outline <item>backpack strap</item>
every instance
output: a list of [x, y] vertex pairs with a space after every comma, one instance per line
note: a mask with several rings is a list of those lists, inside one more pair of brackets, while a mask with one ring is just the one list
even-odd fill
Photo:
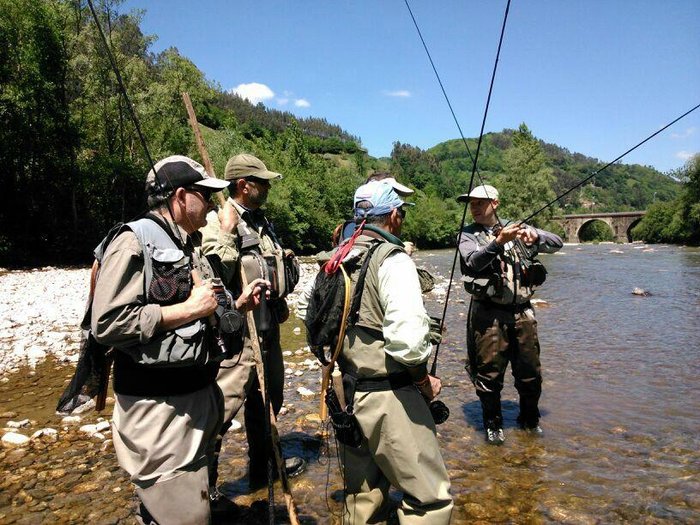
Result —
[[374, 242], [367, 252], [359, 273], [352, 300], [348, 322], [354, 325], [359, 318], [359, 314], [364, 287], [364, 284], [370, 261], [375, 251], [381, 246], [382, 242]]

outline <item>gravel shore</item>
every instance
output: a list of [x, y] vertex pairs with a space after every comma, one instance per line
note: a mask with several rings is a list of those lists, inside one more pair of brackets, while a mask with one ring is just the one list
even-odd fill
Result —
[[[17, 371], [24, 366], [34, 367], [50, 355], [62, 362], [76, 362], [80, 347], [81, 331], [79, 326], [83, 315], [89, 287], [90, 268], [65, 268], [45, 267], [29, 270], [0, 270], [0, 289], [2, 296], [0, 303], [0, 378]], [[299, 293], [315, 273], [315, 264], [306, 262], [301, 264], [301, 278], [296, 290], [288, 299], [291, 309], [296, 302]]]

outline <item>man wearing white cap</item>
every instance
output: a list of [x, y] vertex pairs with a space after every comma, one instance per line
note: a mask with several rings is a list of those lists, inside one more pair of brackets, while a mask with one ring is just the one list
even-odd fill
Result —
[[428, 374], [427, 365], [432, 349], [429, 334], [429, 319], [422, 302], [420, 284], [414, 263], [405, 252], [399, 237], [407, 206], [392, 186], [384, 180], [370, 182], [357, 189], [353, 200], [357, 224], [367, 221], [347, 257], [359, 257], [351, 272], [353, 282], [358, 280], [359, 269], [368, 257], [364, 282], [361, 297], [357, 319], [347, 327], [343, 348], [337, 360], [343, 375], [346, 401], [350, 405], [364, 436], [358, 447], [344, 444], [339, 456], [343, 462], [346, 496], [343, 523], [353, 524], [380, 523], [386, 520], [389, 507], [389, 490], [392, 485], [404, 493], [398, 511], [400, 523], [448, 524], [453, 506], [448, 475], [437, 442], [435, 425], [426, 401], [434, 398], [441, 389], [440, 380]]
[[[212, 194], [225, 188], [228, 183], [209, 176], [200, 164], [184, 156], [171, 156], [157, 163], [147, 177], [148, 202], [151, 211], [143, 217], [114, 229], [94, 253], [101, 264], [96, 278], [91, 309], [91, 330], [97, 342], [115, 349], [113, 384], [115, 399], [113, 419], [113, 440], [118, 462], [129, 474], [141, 502], [138, 514], [141, 523], [182, 525], [208, 523], [210, 516], [209, 499], [201, 497], [208, 491], [207, 467], [212, 457], [216, 434], [221, 424], [223, 402], [215, 380], [218, 364], [224, 357], [222, 348], [215, 343], [214, 327], [207, 321], [219, 305], [211, 280], [216, 275], [204, 257], [200, 257], [193, 234], [205, 224]], [[236, 311], [253, 308], [262, 281], [254, 281], [243, 292], [235, 302]]]
[[535, 287], [542, 284], [546, 275], [544, 268], [535, 258], [538, 252], [553, 253], [562, 247], [562, 240], [555, 234], [519, 223], [499, 221], [496, 211], [499, 205], [499, 193], [492, 185], [482, 185], [474, 188], [470, 193], [458, 197], [458, 201], [467, 201], [474, 221], [462, 230], [459, 240], [460, 263], [465, 287], [472, 297], [467, 327], [468, 362], [467, 367], [482, 405], [483, 420], [487, 443], [501, 445], [505, 439], [500, 397], [506, 368], [510, 361], [520, 399], [519, 426], [534, 435], [543, 433], [539, 424], [540, 413], [538, 407], [542, 382], [536, 317], [530, 302]]

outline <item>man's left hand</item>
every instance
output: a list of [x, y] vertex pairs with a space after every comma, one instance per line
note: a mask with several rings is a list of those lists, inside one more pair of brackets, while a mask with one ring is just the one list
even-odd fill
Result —
[[524, 226], [518, 234], [519, 238], [528, 245], [532, 245], [538, 241], [539, 236], [536, 230], [529, 226]]

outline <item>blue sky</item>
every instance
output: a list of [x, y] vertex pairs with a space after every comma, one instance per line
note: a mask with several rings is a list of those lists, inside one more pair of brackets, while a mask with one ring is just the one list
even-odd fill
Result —
[[[221, 0], [127, 0], [120, 10], [145, 9], [142, 25], [145, 34], [157, 35], [152, 51], [176, 47], [224, 90], [234, 90], [271, 108], [286, 110], [302, 117], [322, 117], [358, 136], [372, 156], [389, 156], [394, 140], [425, 148], [459, 136], [403, 0], [242, 0], [229, 2]], [[514, 128], [524, 121], [538, 138], [608, 162], [700, 102], [700, 0], [513, 0], [511, 6], [485, 131]], [[409, 0], [465, 136], [478, 137], [506, 4], [505, 0], [432, 1]], [[651, 165], [664, 172], [682, 166], [690, 155], [700, 151], [700, 108], [628, 156], [621, 162]]]

